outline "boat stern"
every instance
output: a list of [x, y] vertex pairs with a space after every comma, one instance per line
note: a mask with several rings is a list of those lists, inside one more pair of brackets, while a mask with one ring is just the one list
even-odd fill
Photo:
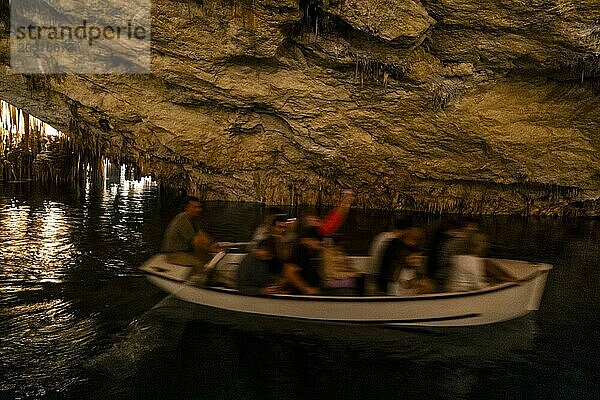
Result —
[[139, 268], [145, 274], [179, 282], [185, 282], [193, 268], [190, 267], [168, 263], [165, 254], [158, 254], [153, 256], [141, 265]]

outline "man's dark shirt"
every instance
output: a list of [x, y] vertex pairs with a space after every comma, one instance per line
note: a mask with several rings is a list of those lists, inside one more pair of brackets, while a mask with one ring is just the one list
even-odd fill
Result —
[[311, 286], [319, 288], [321, 281], [319, 274], [320, 260], [320, 255], [319, 251], [312, 250], [301, 244], [297, 244], [293, 250], [290, 262], [300, 268], [299, 275]]
[[429, 246], [429, 253], [427, 259], [427, 276], [431, 278], [435, 277], [440, 266], [440, 257], [441, 249], [444, 243], [449, 239], [448, 235], [441, 231], [438, 231], [433, 234], [433, 236]]
[[271, 271], [271, 266], [269, 261], [263, 261], [259, 260], [250, 252], [242, 261], [237, 272], [237, 286], [239, 291], [244, 294], [253, 295], [257, 295], [261, 289], [266, 287], [274, 283], [275, 278]]

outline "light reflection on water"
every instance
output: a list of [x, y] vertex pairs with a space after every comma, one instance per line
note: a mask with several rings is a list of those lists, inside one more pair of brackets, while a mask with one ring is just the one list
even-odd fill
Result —
[[126, 256], [153, 251], [153, 245], [144, 250], [142, 229], [148, 209], [144, 202], [156, 198], [154, 185], [145, 182], [95, 188], [88, 184], [83, 193], [68, 187], [42, 188], [29, 184], [0, 186], [0, 368], [3, 376], [0, 380], [0, 398], [41, 398], [45, 396], [55, 396], [73, 386], [85, 382], [82, 363], [95, 351], [111, 340], [105, 328], [107, 321], [102, 314], [108, 306], [108, 299], [101, 297], [112, 289], [102, 288], [103, 283], [113, 277], [139, 276]]
[[73, 257], [73, 245], [70, 240], [70, 222], [65, 218], [64, 211], [60, 205], [52, 202], [44, 202], [40, 208], [33, 210], [29, 205], [13, 205], [6, 208], [0, 213], [0, 232], [3, 232], [4, 240], [3, 249], [1, 253], [4, 260], [4, 274], [9, 280], [20, 281], [25, 280], [29, 282], [61, 282], [65, 272], [63, 266], [69, 260]]
[[[599, 222], [593, 220], [576, 222], [511, 218], [485, 218], [481, 229], [492, 237], [491, 255], [554, 263], [540, 312], [525, 319], [497, 326], [435, 332], [302, 324], [229, 315], [167, 301], [148, 312], [165, 295], [142, 278], [135, 268], [158, 249], [164, 228], [177, 210], [172, 199], [147, 182], [99, 186], [87, 185], [84, 190], [28, 185], [0, 186], [0, 369], [0, 398], [203, 398], [311, 398], [310, 393], [326, 398], [488, 398], [489, 393], [496, 393], [495, 398], [584, 398], [595, 390], [596, 364], [600, 352], [596, 338], [600, 298], [598, 263], [600, 256]], [[252, 204], [205, 203], [204, 220], [207, 229], [219, 240], [246, 241], [265, 209]], [[355, 254], [364, 254], [373, 235], [386, 228], [390, 215], [378, 211], [351, 212], [340, 233]], [[420, 220], [429, 232], [437, 219], [423, 215]]]

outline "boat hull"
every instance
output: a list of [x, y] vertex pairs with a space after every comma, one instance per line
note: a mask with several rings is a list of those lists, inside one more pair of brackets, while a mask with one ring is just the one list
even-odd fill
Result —
[[[362, 296], [358, 297], [285, 295], [251, 296], [240, 295], [236, 290], [223, 288], [199, 287], [187, 281], [185, 267], [173, 266], [169, 268], [161, 266], [162, 272], [155, 271], [153, 265], [159, 265], [159, 259], [153, 263], [146, 263], [142, 268], [152, 283], [180, 299], [188, 302], [236, 312], [318, 321], [376, 324], [391, 324], [405, 326], [461, 326], [480, 325], [504, 321], [517, 318], [539, 308], [547, 276], [551, 266], [547, 264], [535, 264], [511, 260], [494, 260], [521, 278], [521, 283], [505, 283], [475, 291], [455, 293], [440, 293], [405, 297], [383, 296]], [[213, 266], [217, 264], [235, 266], [238, 258], [220, 254], [220, 259], [212, 261]]]

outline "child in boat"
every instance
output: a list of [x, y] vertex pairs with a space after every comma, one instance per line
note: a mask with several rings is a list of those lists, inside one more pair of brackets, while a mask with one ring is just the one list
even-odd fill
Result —
[[331, 241], [326, 241], [323, 245], [321, 262], [322, 294], [336, 296], [356, 296], [361, 295], [364, 290], [364, 279], [361, 272], [351, 265], [351, 260], [342, 249]]

